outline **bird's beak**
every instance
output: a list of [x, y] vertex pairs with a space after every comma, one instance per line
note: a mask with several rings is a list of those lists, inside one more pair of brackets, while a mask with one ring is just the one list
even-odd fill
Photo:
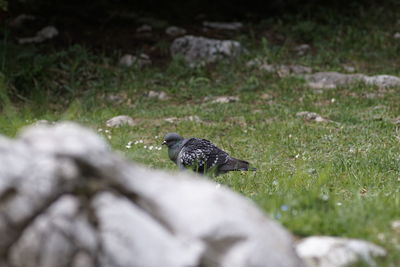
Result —
[[162, 145], [166, 145], [168, 143], [164, 140], [162, 143]]

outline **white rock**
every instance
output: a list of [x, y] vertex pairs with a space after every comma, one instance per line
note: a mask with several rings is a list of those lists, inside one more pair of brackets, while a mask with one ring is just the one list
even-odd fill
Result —
[[306, 54], [311, 48], [310, 45], [306, 44], [302, 44], [297, 46], [294, 48], [294, 52], [295, 50], [299, 56]]
[[51, 39], [58, 35], [59, 33], [57, 29], [53, 26], [47, 26], [45, 27], [36, 33], [36, 36], [32, 37], [24, 38], [17, 39], [20, 44], [33, 43], [40, 43], [46, 40]]
[[167, 117], [169, 118], [165, 118], [164, 121], [171, 123], [174, 123], [178, 121], [178, 118], [176, 117]]
[[304, 112], [300, 112], [296, 113], [296, 116], [299, 117], [303, 118], [305, 120], [310, 121], [321, 122], [325, 122], [330, 121], [322, 117], [318, 114], [313, 112], [303, 111]]
[[369, 85], [373, 85], [381, 87], [389, 87], [400, 86], [400, 78], [395, 76], [387, 75], [381, 75], [369, 76], [362, 74], [344, 74], [336, 72], [319, 72], [313, 74], [305, 75], [304, 77], [308, 83], [311, 88], [322, 89], [326, 89], [335, 88], [338, 86], [342, 86], [357, 82], [362, 82]]
[[152, 31], [152, 27], [149, 25], [145, 24], [141, 26], [136, 29], [136, 32], [140, 33], [145, 32], [150, 32]]
[[130, 54], [126, 54], [121, 57], [119, 61], [119, 65], [125, 67], [138, 66], [136, 67], [142, 68], [144, 67], [152, 64], [152, 62], [150, 58], [147, 54], [142, 53], [138, 57]]
[[261, 65], [260, 64], [259, 69], [268, 72], [276, 72], [279, 76], [280, 77], [286, 77], [290, 75], [297, 75], [308, 74], [312, 72], [312, 68], [306, 66], [300, 65], [274, 65], [265, 63]]
[[311, 237], [305, 238], [299, 241], [296, 247], [297, 253], [307, 262], [310, 267], [343, 267], [355, 263], [359, 261], [363, 261], [373, 267], [375, 264], [371, 257], [386, 256], [386, 251], [382, 248], [372, 243], [363, 240], [324, 236], [313, 236]]
[[210, 22], [204, 21], [203, 24], [203, 26], [219, 30], [240, 30], [243, 26], [243, 24], [239, 22]]
[[146, 96], [150, 98], [156, 98], [160, 100], [167, 100], [169, 98], [167, 94], [163, 91], [156, 91], [150, 90], [150, 91], [146, 93]]
[[201, 119], [199, 116], [195, 115], [191, 115], [185, 118], [186, 120], [199, 123], [203, 121]]
[[363, 79], [363, 80], [366, 84], [379, 86], [380, 87], [387, 87], [400, 86], [400, 78], [395, 76], [387, 75], [378, 75], [374, 76], [365, 76]]
[[400, 39], [400, 32], [396, 32], [393, 36], [393, 38], [398, 39]]
[[132, 126], [136, 125], [136, 123], [132, 118], [132, 117], [124, 115], [121, 115], [114, 117], [108, 120], [107, 119], [106, 126], [109, 127], [119, 127], [125, 125]]
[[169, 26], [171, 27], [166, 28], [165, 32], [167, 35], [175, 37], [176, 36], [184, 35], [186, 34], [186, 30], [182, 28], [174, 26]]
[[127, 162], [109, 151], [107, 144], [94, 132], [71, 123], [61, 123], [54, 126], [43, 126], [30, 128], [20, 134], [18, 139], [12, 140], [0, 136], [0, 202], [1, 206], [0, 221], [0, 262], [3, 267], [48, 267], [52, 266], [67, 267], [99, 266], [120, 267], [136, 266], [151, 267], [155, 266], [178, 267], [198, 266], [211, 267], [245, 267], [250, 266], [303, 267], [303, 263], [296, 253], [291, 235], [281, 226], [269, 218], [250, 201], [225, 187], [219, 187], [212, 181], [191, 175], [185, 172], [169, 174], [164, 172], [152, 170]]
[[220, 61], [229, 58], [233, 58], [239, 55], [245, 51], [239, 42], [230, 40], [221, 40], [211, 39], [203, 37], [198, 37], [187, 35], [188, 36], [181, 37], [174, 40], [170, 48], [171, 55], [173, 56], [182, 55], [187, 63], [191, 66], [201, 65], [206, 63], [210, 63]]
[[339, 86], [347, 85], [358, 81], [362, 81], [365, 75], [361, 74], [344, 74], [336, 72], [317, 72], [317, 73], [305, 75], [304, 77], [307, 82], [309, 87], [317, 89], [328, 89], [335, 88]]
[[212, 102], [213, 103], [230, 103], [237, 102], [241, 99], [237, 96], [218, 96], [220, 97], [216, 97]]

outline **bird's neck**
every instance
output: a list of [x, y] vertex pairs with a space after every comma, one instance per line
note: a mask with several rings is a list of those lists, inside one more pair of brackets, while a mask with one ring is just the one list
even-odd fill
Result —
[[185, 142], [183, 140], [179, 142], [178, 142], [173, 145], [168, 149], [168, 153], [169, 157], [172, 161], [176, 162], [178, 156], [181, 149]]

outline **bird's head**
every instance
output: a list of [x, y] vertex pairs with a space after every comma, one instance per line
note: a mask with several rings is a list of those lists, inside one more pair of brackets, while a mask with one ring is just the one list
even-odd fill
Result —
[[176, 133], [169, 133], [165, 135], [164, 140], [162, 144], [163, 145], [167, 145], [168, 149], [169, 148], [173, 146], [178, 143], [184, 139], [183, 137]]

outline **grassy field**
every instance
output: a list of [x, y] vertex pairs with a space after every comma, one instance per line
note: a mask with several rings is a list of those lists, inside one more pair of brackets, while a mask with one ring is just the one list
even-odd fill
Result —
[[[141, 69], [117, 67], [118, 55], [104, 55], [92, 52], [81, 46], [74, 46], [64, 50], [43, 53], [43, 46], [18, 47], [7, 42], [1, 44], [0, 64], [3, 75], [0, 80], [0, 98], [2, 105], [0, 116], [0, 133], [13, 137], [20, 128], [41, 119], [52, 121], [71, 120], [82, 123], [104, 135], [114, 150], [121, 152], [128, 159], [153, 168], [172, 170], [177, 168], [169, 161], [165, 147], [160, 150], [163, 134], [173, 131], [187, 137], [194, 136], [209, 139], [235, 157], [248, 160], [258, 169], [257, 173], [231, 173], [218, 177], [217, 181], [254, 200], [259, 206], [298, 236], [330, 235], [365, 239], [383, 246], [389, 251], [388, 257], [378, 260], [378, 266], [400, 266], [400, 233], [391, 228], [391, 222], [400, 219], [400, 133], [394, 119], [400, 116], [400, 88], [383, 89], [359, 84], [321, 91], [309, 88], [301, 77], [281, 77], [255, 68], [246, 67], [246, 62], [255, 58], [265, 59], [272, 64], [300, 64], [311, 67], [315, 71], [345, 71], [345, 66], [353, 66], [359, 73], [400, 75], [400, 40], [392, 38], [397, 29], [396, 12], [378, 9], [362, 13], [356, 18], [328, 16], [321, 22], [316, 18], [308, 20], [293, 17], [282, 20], [268, 20], [256, 25], [250, 25], [250, 30], [235, 36], [250, 52], [233, 62], [192, 69], [176, 58], [169, 63]], [[105, 128], [105, 121], [114, 116], [123, 114], [132, 116], [137, 122], [136, 126], [111, 129]], [[299, 111], [313, 111], [333, 121], [324, 123], [307, 122], [295, 116]], [[225, 104], [212, 103], [204, 98], [223, 95], [239, 96], [241, 101]], [[144, 95], [150, 90], [166, 92], [171, 98], [165, 100], [150, 99]], [[311, 52], [299, 57], [292, 47], [305, 42], [311, 45]], [[284, 41], [273, 41], [267, 37], [284, 35]], [[120, 102], [110, 101], [110, 95], [119, 97]], [[199, 121], [190, 120], [190, 116], [198, 116]], [[176, 117], [172, 123], [164, 119]], [[130, 148], [125, 147], [130, 141], [134, 142]], [[269, 29], [265, 35], [262, 29]]]

